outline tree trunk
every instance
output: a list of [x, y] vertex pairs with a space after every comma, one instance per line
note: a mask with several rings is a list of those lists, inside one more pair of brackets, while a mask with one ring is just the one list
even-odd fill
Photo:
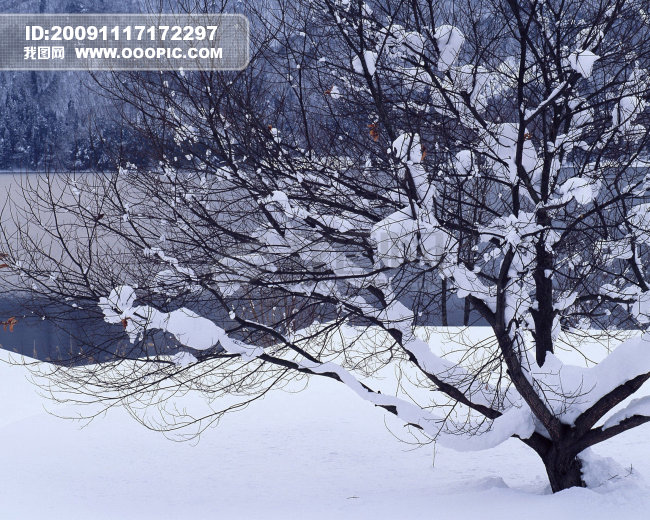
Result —
[[443, 277], [442, 281], [441, 298], [441, 306], [442, 326], [448, 326], [447, 300], [448, 292], [447, 283], [447, 279]]
[[573, 487], [587, 487], [582, 477], [582, 463], [578, 457], [572, 452], [552, 448], [546, 455], [542, 457], [548, 476], [552, 491], [556, 492]]
[[470, 314], [471, 308], [469, 299], [465, 299], [464, 302], [463, 326], [469, 326]]

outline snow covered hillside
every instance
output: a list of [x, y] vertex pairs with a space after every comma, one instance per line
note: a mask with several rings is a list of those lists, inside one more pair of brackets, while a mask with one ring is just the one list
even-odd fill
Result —
[[[74, 414], [73, 408], [62, 409], [36, 395], [25, 368], [0, 363], [0, 440], [2, 444], [0, 471], [0, 517], [10, 519], [182, 519], [235, 518], [239, 519], [308, 518], [529, 518], [643, 518], [650, 505], [650, 492], [642, 477], [650, 475], [650, 448], [647, 442], [648, 426], [637, 428], [602, 444], [594, 451], [617, 460], [624, 476], [594, 490], [574, 488], [551, 496], [542, 462], [520, 442], [509, 441], [490, 451], [460, 453], [431, 445], [417, 449], [397, 440], [391, 432], [404, 436], [402, 423], [357, 398], [343, 385], [313, 378], [306, 390], [297, 394], [276, 390], [241, 413], [228, 415], [217, 428], [206, 431], [198, 443], [175, 443], [138, 425], [122, 410], [114, 410], [82, 430], [78, 423], [50, 416], [43, 408], [68, 416]], [[7, 361], [10, 355], [0, 349], [0, 360]], [[473, 336], [484, 336], [485, 330], [473, 329]], [[185, 404], [201, 400], [194, 395]]]

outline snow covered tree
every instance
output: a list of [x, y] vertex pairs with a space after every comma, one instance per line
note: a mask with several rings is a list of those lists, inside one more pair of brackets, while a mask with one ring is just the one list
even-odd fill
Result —
[[[650, 90], [650, 21], [645, 0], [478, 0], [278, 1], [248, 6], [253, 38], [250, 67], [240, 73], [189, 72], [116, 75], [100, 80], [107, 93], [133, 108], [124, 115], [146, 138], [159, 168], [145, 169], [124, 165], [118, 173], [71, 179], [59, 177], [25, 189], [30, 202], [14, 212], [19, 225], [7, 238], [14, 284], [115, 325], [112, 333], [129, 337], [129, 349], [111, 363], [51, 370], [58, 389], [110, 406], [123, 403], [152, 428], [171, 429], [194, 425], [200, 429], [292, 378], [308, 376], [335, 379], [366, 401], [402, 419], [416, 437], [460, 449], [485, 449], [515, 437], [535, 451], [544, 462], [553, 492], [587, 483], [588, 448], [650, 420], [650, 396], [628, 401], [650, 377], [650, 345], [644, 333], [650, 320], [650, 217], [646, 99]], [[453, 340], [442, 333], [429, 343], [417, 328], [418, 318], [440, 299], [434, 290], [442, 282], [486, 321], [494, 332], [490, 341]], [[581, 353], [575, 338], [609, 332], [617, 347], [590, 368], [564, 363], [562, 349]], [[173, 394], [192, 389], [204, 392], [215, 409], [201, 416], [174, 408]], [[376, 376], [393, 369], [403, 377], [390, 389]], [[148, 414], [154, 405], [163, 413], [155, 419]], [[110, 338], [92, 344], [105, 349]]]

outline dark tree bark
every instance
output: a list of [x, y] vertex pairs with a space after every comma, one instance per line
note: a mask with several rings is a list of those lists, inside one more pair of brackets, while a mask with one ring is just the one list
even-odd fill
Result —
[[542, 457], [546, 470], [552, 491], [556, 492], [568, 489], [572, 487], [585, 487], [586, 485], [583, 479], [582, 470], [582, 463], [573, 451], [553, 448], [546, 455]]
[[441, 305], [440, 303], [441, 311], [440, 310], [441, 318], [441, 322], [444, 327], [448, 326], [447, 304], [448, 296], [447, 282], [446, 278], [443, 278], [441, 284]]

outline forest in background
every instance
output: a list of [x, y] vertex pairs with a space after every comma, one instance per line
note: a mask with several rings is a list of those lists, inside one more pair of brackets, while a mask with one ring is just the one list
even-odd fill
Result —
[[[121, 123], [119, 115], [97, 91], [95, 80], [87, 72], [0, 71], [0, 171], [77, 171], [115, 169], [118, 156], [134, 164], [139, 162], [139, 139]], [[4, 0], [0, 2], [0, 13], [119, 13], [140, 12], [147, 9], [143, 2], [136, 0], [91, 0], [82, 2], [71, 0], [36, 0], [26, 1]]]

